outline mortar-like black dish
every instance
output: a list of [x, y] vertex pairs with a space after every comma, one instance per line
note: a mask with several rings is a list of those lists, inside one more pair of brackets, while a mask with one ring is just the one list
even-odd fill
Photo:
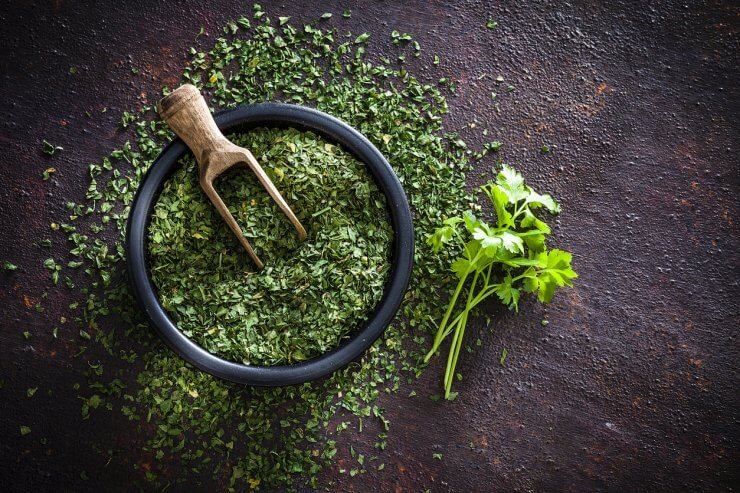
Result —
[[147, 228], [153, 207], [165, 182], [178, 167], [179, 161], [190, 149], [177, 137], [160, 154], [141, 182], [131, 207], [127, 225], [126, 242], [127, 268], [136, 298], [149, 320], [165, 343], [184, 359], [202, 370], [221, 378], [242, 384], [264, 386], [292, 385], [320, 378], [344, 366], [359, 356], [379, 337], [394, 317], [406, 291], [413, 266], [414, 246], [413, 222], [407, 198], [398, 178], [380, 151], [360, 133], [340, 120], [317, 110], [296, 105], [273, 103], [262, 103], [220, 112], [214, 118], [223, 133], [245, 131], [257, 127], [292, 127], [313, 132], [351, 152], [356, 158], [367, 165], [378, 186], [385, 194], [394, 233], [391, 272], [383, 297], [365, 322], [350, 338], [334, 350], [305, 362], [291, 365], [265, 367], [239, 364], [215, 356], [181, 333], [162, 306], [149, 276], [147, 253]]

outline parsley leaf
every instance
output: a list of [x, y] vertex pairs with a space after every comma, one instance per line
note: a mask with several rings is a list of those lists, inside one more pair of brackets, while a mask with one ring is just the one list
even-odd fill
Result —
[[[536, 216], [534, 211], [543, 208], [552, 213], [559, 213], [560, 207], [550, 195], [537, 193], [526, 185], [521, 173], [504, 164], [494, 180], [480, 188], [492, 203], [495, 214], [495, 227], [476, 217], [469, 211], [448, 219], [426, 240], [436, 253], [449, 244], [462, 249], [458, 258], [452, 262], [450, 268], [456, 275], [458, 282], [439, 327], [432, 347], [424, 359], [428, 362], [448, 335], [454, 334], [444, 378], [445, 398], [451, 400], [456, 394], [451, 389], [465, 329], [471, 311], [484, 300], [495, 294], [502, 303], [514, 311], [518, 311], [521, 293], [536, 293], [540, 302], [549, 302], [558, 287], [572, 287], [572, 280], [578, 276], [571, 266], [572, 254], [561, 250], [546, 250], [546, 236], [551, 233], [548, 225]], [[462, 294], [465, 307], [457, 308]]]

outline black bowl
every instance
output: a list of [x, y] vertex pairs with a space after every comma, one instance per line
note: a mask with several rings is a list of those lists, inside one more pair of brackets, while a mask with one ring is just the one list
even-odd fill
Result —
[[126, 246], [127, 268], [136, 298], [146, 315], [165, 343], [184, 359], [204, 371], [226, 380], [248, 385], [269, 386], [292, 385], [320, 378], [348, 364], [366, 350], [382, 333], [395, 315], [407, 288], [413, 266], [414, 242], [412, 218], [407, 198], [397, 177], [379, 150], [360, 133], [342, 121], [314, 109], [288, 104], [262, 103], [220, 112], [214, 118], [222, 132], [244, 131], [257, 127], [289, 127], [312, 131], [341, 146], [367, 165], [378, 186], [385, 194], [394, 232], [391, 273], [382, 298], [365, 323], [354, 332], [348, 340], [332, 351], [302, 363], [280, 366], [253, 366], [234, 363], [211, 354], [186, 336], [178, 329], [162, 306], [149, 276], [147, 254], [146, 231], [153, 207], [165, 182], [178, 167], [178, 162], [189, 150], [180, 139], [173, 140], [162, 152], [144, 177], [132, 204], [127, 226]]

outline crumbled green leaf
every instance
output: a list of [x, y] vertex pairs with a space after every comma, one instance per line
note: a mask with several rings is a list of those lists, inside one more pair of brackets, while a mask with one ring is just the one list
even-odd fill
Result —
[[396, 44], [410, 42], [413, 38], [411, 34], [407, 33], [402, 33], [395, 30], [391, 32], [391, 38], [393, 43]]
[[42, 152], [49, 155], [53, 155], [60, 151], [64, 150], [61, 146], [57, 146], [50, 143], [45, 140], [43, 140], [42, 145]]
[[[194, 161], [189, 157], [165, 185], [158, 199], [149, 228], [151, 278], [161, 297], [162, 304], [172, 315], [181, 331], [210, 351], [233, 361], [263, 365], [286, 364], [304, 361], [336, 347], [362, 321], [381, 298], [390, 269], [392, 230], [384, 198], [364, 165], [345, 150], [330, 144], [316, 134], [289, 129], [257, 129], [231, 139], [270, 164], [284, 196], [293, 198], [291, 206], [310, 235], [302, 244], [289, 222], [252, 174], [233, 174], [215, 186], [267, 268], [257, 273], [214, 207], [203, 198]], [[314, 214], [328, 208], [333, 214]], [[296, 155], [303, 157], [298, 163], [293, 161]]]
[[508, 350], [505, 348], [503, 348], [499, 359], [500, 366], [503, 366], [505, 362], [506, 358], [508, 354]]
[[[166, 490], [176, 469], [179, 482], [212, 474], [224, 478], [224, 489], [318, 489], [318, 471], [336, 461], [338, 443], [327, 430], [333, 417], [345, 412], [356, 425], [373, 419], [386, 431], [388, 423], [376, 402], [380, 393], [404, 391], [402, 384], [420, 374], [419, 354], [408, 346], [422, 345], [445, 310], [436, 297], [440, 289], [448, 289], [456, 280], [444, 272], [453, 256], [447, 247], [431, 253], [419, 244], [410, 287], [398, 316], [375, 345], [351, 366], [317, 382], [285, 388], [245, 388], [231, 385], [191, 367], [161, 344], [150, 330], [126, 283], [123, 242], [128, 209], [143, 176], [172, 134], [150, 104], [138, 111], [124, 130], [135, 139], [91, 166], [85, 198], [51, 226], [52, 233], [66, 238], [54, 245], [70, 245], [65, 264], [77, 268], [74, 279], [79, 286], [64, 294], [73, 316], [58, 336], [68, 344], [69, 336], [82, 328], [91, 338], [77, 338], [77, 357], [89, 364], [87, 381], [73, 387], [82, 394], [83, 417], [97, 407], [123, 413], [146, 444], [143, 454], [155, 458], [144, 475], [151, 489]], [[391, 59], [422, 51], [409, 34], [392, 33], [391, 44], [400, 46], [373, 61], [366, 42], [352, 43], [362, 33], [348, 34], [345, 42], [338, 42], [339, 33], [312, 23], [301, 27], [271, 22], [261, 5], [254, 5], [254, 26], [245, 16], [227, 24], [210, 47], [190, 50], [182, 81], [197, 84], [215, 110], [265, 101], [279, 101], [316, 107], [353, 125], [383, 151], [405, 187], [414, 212], [414, 228], [417, 239], [432, 234], [442, 216], [459, 217], [472, 199], [465, 189], [465, 175], [472, 152], [460, 137], [444, 133], [442, 120], [450, 107], [434, 81], [419, 80], [404, 67], [392, 68]], [[151, 238], [155, 250], [174, 233], [187, 248], [211, 248], [220, 240], [218, 255], [207, 265], [217, 267], [200, 274], [214, 287], [238, 265], [245, 280], [255, 273], [245, 254], [221, 221], [214, 221], [212, 230], [191, 227], [205, 219], [176, 217], [190, 209], [174, 203], [179, 191], [174, 186], [169, 197], [174, 208], [153, 215], [161, 224]], [[192, 301], [212, 296], [180, 275], [183, 285], [171, 282], [172, 291], [160, 293], [170, 312], [187, 319]], [[298, 181], [285, 164], [268, 163], [265, 168], [290, 203], [304, 199]], [[286, 248], [293, 231], [273, 232], [279, 221], [245, 227], [245, 233], [267, 245], [269, 239]], [[100, 351], [108, 352], [123, 372], [136, 372], [136, 382], [129, 388], [94, 359]], [[226, 313], [217, 316], [240, 318], [252, 324], [250, 314], [228, 313], [245, 300], [226, 303], [228, 296], [244, 293], [216, 292]], [[336, 209], [316, 206], [300, 219], [331, 222]], [[253, 196], [231, 196], [226, 203], [238, 216], [243, 206], [249, 210]], [[239, 344], [267, 355], [278, 345], [253, 344], [248, 338]], [[374, 447], [381, 452], [388, 445], [387, 433], [380, 433]], [[298, 349], [288, 357], [299, 361], [311, 355]], [[290, 311], [301, 311], [302, 300], [291, 300]], [[277, 274], [271, 277], [280, 291], [285, 277]], [[372, 240], [381, 246], [387, 239], [374, 233]], [[182, 190], [187, 201], [198, 188]], [[366, 197], [365, 185], [351, 192]], [[207, 200], [201, 197], [203, 211], [212, 210]], [[455, 84], [448, 80], [443, 89], [454, 91]], [[362, 464], [344, 471], [363, 472]], [[347, 282], [340, 270], [334, 281]], [[187, 225], [187, 236], [177, 225]], [[196, 173], [193, 161], [189, 172]]]
[[368, 38], [369, 40], [370, 34], [368, 33], [363, 33], [356, 38], [355, 41], [356, 44], [363, 43], [367, 41]]
[[42, 179], [45, 181], [49, 180], [52, 174], [56, 173], [56, 169], [52, 167], [48, 167], [42, 174]]

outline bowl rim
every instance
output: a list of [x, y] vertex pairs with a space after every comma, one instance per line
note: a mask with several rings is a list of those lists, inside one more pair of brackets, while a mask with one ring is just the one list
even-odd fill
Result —
[[414, 261], [414, 235], [412, 217], [407, 197], [397, 176], [381, 152], [363, 135], [345, 122], [313, 108], [283, 103], [259, 103], [222, 111], [213, 116], [218, 126], [224, 133], [264, 126], [271, 127], [292, 127], [305, 131], [312, 131], [341, 146], [367, 165], [380, 190], [384, 193], [394, 233], [393, 238], [391, 272], [382, 297], [364, 324], [339, 346], [331, 351], [304, 362], [289, 365], [269, 366], [245, 365], [221, 358], [207, 351], [180, 331], [160, 303], [149, 274], [147, 258], [146, 232], [153, 207], [165, 182], [179, 167], [178, 162], [190, 149], [178, 138], [173, 139], [161, 152], [142, 179], [130, 208], [126, 233], [126, 261], [128, 273], [135, 297], [151, 324], [169, 348], [196, 367], [217, 377], [241, 384], [259, 386], [278, 386], [299, 384], [325, 376], [345, 366], [358, 357], [380, 336], [393, 319], [402, 301], [410, 279]]

